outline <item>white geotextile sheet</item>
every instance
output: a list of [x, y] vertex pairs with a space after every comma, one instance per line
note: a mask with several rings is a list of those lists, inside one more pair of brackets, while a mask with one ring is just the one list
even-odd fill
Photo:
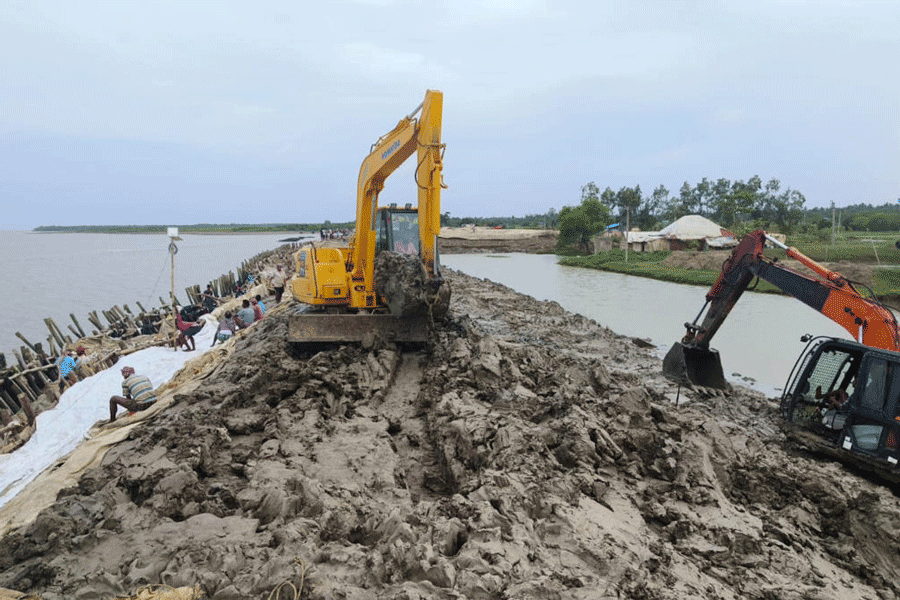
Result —
[[[62, 395], [57, 406], [38, 415], [36, 431], [27, 443], [13, 453], [0, 455], [0, 506], [5, 505], [44, 470], [76, 448], [85, 438], [87, 433], [97, 421], [109, 419], [109, 398], [113, 395], [122, 395], [122, 376], [120, 371], [123, 366], [132, 366], [137, 374], [147, 376], [156, 389], [166, 383], [190, 360], [209, 350], [218, 324], [209, 314], [202, 317], [206, 324], [194, 338], [197, 350], [192, 352], [175, 351], [170, 347], [153, 347], [124, 356], [113, 366], [97, 373], [67, 388]], [[117, 417], [128, 413], [123, 407], [118, 407]]]

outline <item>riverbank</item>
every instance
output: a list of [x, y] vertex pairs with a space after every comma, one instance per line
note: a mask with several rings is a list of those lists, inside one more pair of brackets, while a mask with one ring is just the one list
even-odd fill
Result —
[[470, 226], [472, 227], [442, 228], [438, 240], [439, 253], [450, 254], [475, 253], [498, 253], [515, 252], [538, 253], [552, 253], [555, 249], [558, 237], [558, 232], [554, 230], [508, 229], [498, 229]]
[[[615, 250], [588, 256], [560, 257], [560, 264], [608, 271], [672, 282], [702, 286], [708, 288], [712, 286], [720, 275], [722, 265], [731, 255], [731, 251], [662, 251], [641, 253], [630, 252], [626, 263], [624, 250]], [[880, 268], [870, 264], [841, 262], [821, 262], [824, 267], [839, 273], [851, 281], [860, 283], [869, 288], [884, 302], [891, 307], [900, 308], [900, 270], [892, 268]], [[814, 277], [813, 272], [797, 260], [779, 260], [780, 264]], [[753, 292], [784, 294], [781, 289], [765, 281], [759, 281]]]
[[540, 302], [502, 286], [447, 269], [453, 297], [448, 318], [440, 322], [424, 348], [325, 346], [303, 351], [285, 344], [289, 303], [219, 350], [221, 354], [174, 377], [169, 406], [123, 433], [106, 453], [91, 454], [66, 488], [49, 496], [35, 520], [4, 532], [0, 542], [0, 584], [47, 598], [108, 598], [128, 594], [149, 583], [196, 587], [213, 600], [267, 597], [287, 581], [308, 598], [458, 599], [465, 598], [768, 598], [897, 598], [900, 588], [893, 575], [899, 565], [896, 498], [886, 489], [788, 446], [778, 429], [776, 403], [740, 387], [725, 396], [683, 389], [675, 406], [676, 389], [659, 375], [659, 359], [645, 346], [548, 302]]

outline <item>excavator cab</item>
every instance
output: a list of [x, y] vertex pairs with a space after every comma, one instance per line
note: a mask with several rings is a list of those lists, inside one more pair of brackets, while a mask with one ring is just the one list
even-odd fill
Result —
[[828, 337], [819, 337], [811, 340], [792, 371], [781, 399], [781, 413], [786, 423], [796, 428], [792, 436], [807, 443], [811, 438], [803, 438], [802, 431], [820, 441], [809, 444], [825, 453], [892, 481], [900, 483], [900, 355], [847, 340]]
[[386, 250], [408, 255], [420, 255], [420, 247], [418, 210], [410, 207], [399, 209], [394, 204], [389, 207], [380, 208], [377, 213], [376, 236], [376, 254]]

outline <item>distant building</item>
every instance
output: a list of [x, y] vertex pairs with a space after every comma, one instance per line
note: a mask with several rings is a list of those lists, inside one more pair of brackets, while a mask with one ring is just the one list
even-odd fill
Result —
[[624, 250], [626, 242], [630, 251], [642, 252], [660, 250], [685, 250], [699, 242], [699, 249], [726, 249], [737, 245], [738, 241], [733, 233], [700, 215], [688, 215], [677, 220], [660, 231], [653, 232], [631, 231], [624, 234], [619, 233], [619, 238], [612, 237], [607, 232], [594, 237], [595, 252], [610, 250], [615, 244]]

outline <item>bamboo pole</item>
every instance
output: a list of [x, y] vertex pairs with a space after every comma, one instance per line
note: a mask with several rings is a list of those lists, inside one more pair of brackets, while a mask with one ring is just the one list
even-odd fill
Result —
[[0, 396], [3, 400], [3, 402], [14, 416], [20, 409], [18, 401], [12, 397], [6, 389], [0, 387]]
[[150, 312], [138, 301], [135, 301], [136, 305], [139, 307], [142, 312], [146, 313]]
[[51, 318], [51, 322], [52, 322], [54, 327], [67, 344], [71, 344], [73, 343], [73, 339], [67, 335], [62, 333], [62, 331], [55, 322]]
[[51, 319], [49, 317], [44, 319], [45, 324], [58, 345], [61, 349], [64, 345], [64, 342], [61, 337], [55, 330], [51, 323]]
[[99, 330], [103, 329], [102, 323], [100, 321], [96, 311], [92, 311], [88, 316], [88, 320]]
[[57, 368], [56, 365], [51, 363], [51, 364], [34, 367], [29, 368], [16, 374], [19, 375], [23, 375], [33, 373], [42, 372], [53, 368]]
[[35, 350], [35, 346], [28, 341], [19, 331], [15, 332], [16, 337], [17, 337], [23, 341], [27, 346], [33, 350]]
[[32, 391], [29, 386], [23, 386], [17, 381], [18, 375], [17, 375], [12, 378], [9, 378], [9, 380], [13, 385], [14, 387], [18, 388], [19, 393], [23, 395], [26, 398], [36, 399]]
[[13, 350], [13, 354], [17, 361], [21, 370], [25, 368], [25, 363], [21, 355], [15, 350]]
[[77, 329], [80, 333], [80, 337], [87, 337], [75, 316], [74, 313], [70, 313], [70, 316]]

